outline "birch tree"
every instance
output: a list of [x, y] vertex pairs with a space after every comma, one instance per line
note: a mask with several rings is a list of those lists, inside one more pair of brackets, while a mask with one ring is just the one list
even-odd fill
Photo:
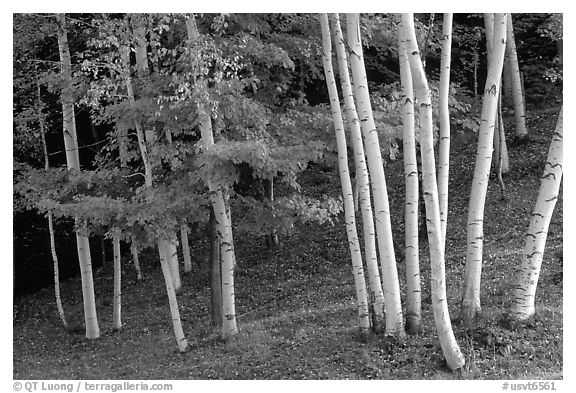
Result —
[[354, 157], [354, 163], [356, 174], [356, 189], [358, 193], [358, 202], [362, 217], [364, 249], [369, 286], [370, 300], [372, 300], [372, 307], [374, 312], [373, 329], [378, 332], [384, 323], [384, 298], [378, 264], [376, 248], [376, 237], [374, 225], [374, 220], [370, 195], [368, 170], [366, 162], [360, 123], [356, 109], [350, 76], [344, 38], [342, 33], [339, 15], [334, 13], [331, 20], [333, 28], [334, 41], [337, 54], [340, 82], [344, 101], [347, 124], [350, 130]]
[[346, 140], [339, 99], [332, 64], [332, 46], [328, 18], [328, 14], [320, 14], [323, 53], [322, 58], [325, 77], [330, 100], [330, 105], [336, 136], [338, 156], [338, 165], [344, 205], [345, 222], [352, 263], [352, 269], [355, 285], [358, 316], [361, 336], [367, 335], [370, 327], [370, 322], [365, 280], [359, 239], [357, 234], [352, 187], [349, 173]]
[[421, 157], [422, 161], [422, 180], [426, 211], [426, 218], [431, 268], [431, 291], [433, 312], [436, 328], [443, 353], [449, 368], [453, 370], [461, 368], [465, 362], [452, 330], [446, 295], [445, 268], [445, 249], [441, 229], [437, 182], [436, 180], [433, 135], [432, 109], [431, 96], [423, 65], [421, 61], [415, 34], [413, 14], [402, 14], [402, 23], [400, 32], [405, 40], [415, 92], [419, 108]]
[[450, 75], [452, 32], [452, 23], [453, 15], [450, 13], [445, 13], [443, 17], [442, 34], [441, 65], [439, 95], [439, 113], [440, 127], [439, 150], [438, 179], [438, 188], [442, 241], [445, 245], [448, 209], [449, 160], [450, 146], [450, 122], [448, 102], [449, 100]]
[[113, 245], [113, 257], [114, 269], [113, 292], [113, 329], [119, 330], [122, 326], [121, 317], [121, 258], [120, 235], [119, 230], [115, 228], [112, 233]]
[[[64, 81], [64, 87], [61, 93], [61, 100], [63, 116], [63, 130], [67, 164], [69, 170], [80, 171], [80, 166], [74, 107], [74, 99], [71, 91], [72, 87], [71, 58], [68, 43], [65, 14], [57, 14], [56, 18], [58, 26], [58, 43], [60, 58], [62, 77]], [[80, 269], [81, 276], [86, 338], [93, 339], [100, 336], [96, 307], [89, 241], [88, 237], [82, 234], [78, 228], [76, 231], [76, 238]], [[76, 226], [79, 227], [83, 224], [76, 219]]]
[[[180, 352], [184, 352], [188, 346], [188, 342], [184, 335], [174, 286], [174, 282], [170, 271], [170, 267], [165, 252], [166, 247], [162, 243], [163, 239], [159, 239], [157, 243], [160, 258], [161, 266], [165, 281], [175, 336]], [[150, 189], [153, 187], [152, 168], [146, 143], [144, 131], [139, 119], [135, 116], [133, 120], [136, 131], [138, 144], [142, 161], [145, 169], [145, 186]], [[119, 48], [123, 70], [123, 77], [126, 87], [129, 104], [132, 109], [135, 107], [135, 98], [130, 74], [129, 59], [129, 47], [122, 46]]]
[[405, 39], [402, 39], [403, 35], [400, 30], [398, 36], [400, 72], [402, 91], [403, 131], [403, 147], [405, 190], [405, 252], [406, 274], [406, 331], [415, 334], [420, 330], [421, 312], [421, 288], [419, 262], [419, 243], [418, 220], [419, 198], [419, 186], [416, 150], [414, 108], [414, 99], [412, 78]]
[[347, 26], [347, 36], [354, 89], [354, 94], [357, 102], [362, 133], [366, 144], [366, 152], [372, 185], [376, 225], [376, 232], [381, 263], [386, 316], [386, 334], [396, 336], [402, 340], [405, 336], [399, 285], [392, 235], [389, 204], [384, 171], [378, 135], [373, 117], [363, 56], [359, 22], [359, 14], [347, 14], [346, 18]]
[[489, 52], [488, 73], [484, 92], [478, 143], [468, 211], [467, 230], [467, 245], [464, 284], [464, 291], [460, 316], [465, 325], [471, 327], [474, 318], [481, 313], [480, 289], [483, 249], [483, 228], [484, 210], [493, 149], [493, 135], [494, 131], [498, 98], [500, 87], [506, 40], [506, 14], [494, 14], [494, 29], [491, 52]]
[[180, 232], [182, 248], [184, 263], [184, 273], [188, 273], [192, 271], [192, 267], [190, 249], [188, 238], [188, 227], [183, 223], [180, 227]]
[[[59, 263], [56, 250], [55, 237], [52, 212], [48, 211], [47, 216], [48, 220], [48, 224], [51, 254], [53, 261], [53, 272], [54, 282], [55, 300], [59, 316], [64, 326], [67, 327], [67, 322], [61, 298], [59, 278]], [[45, 121], [42, 112], [42, 105], [40, 84], [38, 82], [37, 87], [37, 114], [40, 131], [44, 161], [44, 168], [47, 172], [50, 167], [46, 139]]]
[[[222, 181], [214, 176], [205, 179], [210, 193], [210, 198], [214, 214], [220, 245], [221, 268], [222, 302], [223, 317], [222, 322], [222, 336], [225, 340], [230, 339], [238, 333], [235, 309], [234, 279], [235, 257], [231, 222], [227, 211], [225, 195], [225, 186]], [[214, 146], [214, 138], [210, 113], [205, 106], [205, 102], [197, 101], [196, 106], [203, 150], [208, 150]], [[198, 40], [199, 35], [194, 16], [189, 14], [186, 18], [186, 24], [188, 39], [191, 44]], [[204, 89], [205, 82], [200, 77], [194, 86], [200, 89]], [[193, 56], [191, 49], [191, 64], [193, 73], [198, 72]]]
[[524, 94], [522, 88], [521, 78], [518, 59], [515, 42], [512, 19], [512, 15], [510, 12], [507, 16], [506, 47], [508, 54], [509, 73], [511, 81], [511, 89], [515, 120], [515, 136], [520, 139], [525, 139], [528, 135], [525, 119], [525, 111]]
[[512, 318], [521, 321], [528, 319], [535, 314], [535, 295], [542, 264], [549, 225], [558, 198], [559, 190], [563, 174], [563, 109], [561, 109], [555, 131], [552, 138], [543, 175], [541, 181], [538, 197], [526, 236], [522, 263], [517, 277], [511, 310]]
[[[132, 14], [130, 18], [131, 20], [132, 30], [135, 37], [135, 47], [136, 69], [140, 77], [144, 78], [148, 76], [149, 72], [147, 51], [146, 28], [145, 24], [146, 22], [145, 16], [140, 14]], [[164, 248], [160, 253], [164, 255], [170, 267], [171, 275], [174, 285], [175, 290], [178, 291], [181, 289], [181, 281], [179, 269], [179, 265], [177, 251], [177, 246], [175, 240], [164, 240], [157, 244]], [[144, 132], [145, 138], [145, 143], [148, 149], [148, 152], [152, 152], [156, 139], [156, 132], [150, 127], [146, 127]], [[152, 171], [153, 163], [150, 162], [150, 170]], [[169, 236], [169, 238], [176, 239], [176, 236]]]

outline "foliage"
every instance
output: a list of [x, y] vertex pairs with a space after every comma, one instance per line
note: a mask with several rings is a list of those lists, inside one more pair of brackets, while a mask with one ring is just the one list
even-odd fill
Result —
[[[244, 233], [237, 237], [237, 311], [243, 327], [236, 339], [228, 343], [220, 341], [210, 324], [208, 271], [198, 268], [185, 280], [179, 300], [185, 331], [191, 339], [191, 351], [177, 355], [172, 347], [173, 337], [165, 322], [169, 315], [163, 281], [154, 254], [142, 254], [141, 261], [147, 281], [138, 283], [130, 263], [123, 264], [123, 307], [127, 324], [123, 331], [111, 331], [111, 306], [108, 298], [100, 298], [98, 306], [103, 332], [101, 339], [91, 342], [74, 330], [64, 331], [60, 326], [53, 302], [52, 288], [14, 300], [14, 379], [199, 379], [268, 380], [291, 379], [334, 379], [425, 380], [476, 380], [476, 384], [494, 384], [483, 380], [542, 379], [561, 384], [563, 376], [563, 293], [562, 266], [563, 208], [560, 202], [553, 219], [539, 290], [538, 315], [525, 326], [511, 326], [505, 315], [510, 299], [510, 279], [521, 259], [523, 240], [557, 113], [553, 111], [528, 114], [527, 121], [534, 137], [526, 147], [510, 149], [511, 158], [516, 162], [506, 186], [511, 199], [504, 203], [498, 200], [498, 189], [495, 181], [489, 188], [486, 235], [486, 256], [484, 274], [484, 319], [481, 326], [469, 331], [456, 324], [454, 329], [469, 364], [459, 373], [448, 372], [441, 357], [433, 327], [430, 299], [429, 269], [425, 258], [422, 263], [423, 332], [398, 345], [379, 335], [365, 343], [358, 340], [353, 278], [350, 274], [349, 251], [345, 232], [341, 225], [295, 224], [298, 230], [282, 239], [284, 246], [274, 251], [264, 250], [260, 234]], [[456, 143], [451, 174], [451, 218], [448, 223], [446, 261], [449, 305], [458, 305], [463, 268], [461, 251], [466, 243], [465, 225], [467, 200], [473, 169], [469, 158], [474, 149], [473, 144]], [[326, 185], [335, 195], [340, 192], [335, 168], [326, 173], [317, 165], [305, 170], [301, 181], [311, 193], [326, 193]], [[71, 324], [81, 327], [83, 318], [79, 277], [62, 282], [64, 305]], [[387, 176], [392, 212], [401, 211], [404, 191], [402, 162], [391, 162]], [[112, 270], [101, 269], [95, 273], [96, 293], [112, 293]], [[209, 242], [200, 240], [191, 244], [194, 259], [207, 260], [209, 253]], [[393, 214], [395, 238], [402, 239], [402, 214]], [[243, 207], [233, 207], [234, 216]], [[95, 361], [100, 367], [85, 367]], [[402, 278], [404, 263], [398, 265]]]

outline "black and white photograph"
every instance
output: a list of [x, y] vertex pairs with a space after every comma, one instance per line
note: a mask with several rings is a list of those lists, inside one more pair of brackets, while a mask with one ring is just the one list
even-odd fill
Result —
[[[457, 389], [565, 391], [564, 369], [563, 206], [563, 13], [523, 12], [493, 13], [432, 13], [194, 12], [194, 3], [178, 5], [181, 12], [66, 12], [12, 12], [12, 322], [12, 377], [6, 391], [200, 391], [192, 381], [351, 381], [373, 381], [368, 389], [400, 388], [403, 381], [411, 390], [435, 381], [459, 383]], [[418, 9], [450, 10], [430, 3]], [[386, 4], [371, 4], [370, 11], [386, 10]], [[323, 385], [305, 384], [303, 390], [321, 390]], [[337, 4], [318, 8], [338, 11]]]

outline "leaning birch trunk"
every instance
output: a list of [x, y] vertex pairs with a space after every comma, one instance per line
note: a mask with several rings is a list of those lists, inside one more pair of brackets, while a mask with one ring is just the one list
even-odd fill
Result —
[[361, 338], [365, 339], [370, 330], [370, 319], [364, 272], [360, 244], [357, 232], [352, 187], [348, 167], [348, 161], [346, 139], [337, 89], [332, 64], [332, 46], [327, 14], [320, 14], [323, 52], [322, 58], [324, 73], [329, 95], [331, 111], [336, 137], [338, 156], [338, 164], [344, 204], [344, 211], [347, 236], [351, 255], [352, 269], [355, 284], [357, 308]]
[[446, 231], [448, 215], [449, 156], [450, 150], [450, 125], [449, 108], [448, 104], [449, 100], [450, 72], [452, 35], [452, 26], [453, 14], [446, 12], [443, 16], [442, 38], [440, 82], [439, 93], [439, 112], [440, 128], [438, 168], [438, 189], [442, 239], [442, 245], [445, 246], [446, 240]]
[[[64, 141], [66, 153], [67, 165], [69, 170], [80, 170], [80, 166], [74, 109], [74, 101], [70, 90], [72, 82], [71, 65], [71, 60], [67, 37], [66, 23], [64, 14], [57, 14], [58, 30], [58, 42], [60, 58], [62, 70], [62, 76], [66, 83], [62, 91], [61, 96], [63, 115], [63, 125]], [[82, 285], [86, 338], [92, 339], [100, 337], [100, 331], [97, 316], [91, 260], [89, 241], [88, 237], [84, 235], [77, 229], [76, 232], [76, 238]], [[76, 227], [82, 224], [76, 220]]]
[[506, 49], [508, 52], [508, 56], [510, 72], [512, 100], [514, 109], [515, 121], [515, 136], [519, 139], [527, 138], [528, 134], [525, 118], [525, 112], [524, 93], [522, 87], [518, 58], [515, 42], [512, 20], [512, 14], [508, 14], [507, 21], [507, 28]]
[[177, 251], [177, 247], [173, 241], [165, 241], [163, 244], [165, 254], [169, 264], [172, 278], [174, 283], [174, 287], [176, 291], [180, 290], [182, 286], [180, 276], [179, 265]]
[[173, 281], [171, 276], [169, 264], [166, 258], [166, 255], [162, 253], [162, 248], [158, 247], [162, 270], [167, 290], [173, 325], [178, 348], [180, 352], [184, 352], [188, 345], [188, 343], [183, 331], [175, 289], [173, 285]]
[[188, 238], [188, 228], [185, 223], [180, 226], [180, 232], [181, 238], [182, 248], [184, 263], [184, 272], [187, 273], [191, 272], [192, 270], [191, 256], [189, 243]]
[[420, 331], [421, 315], [421, 288], [419, 262], [419, 234], [418, 229], [419, 189], [415, 134], [414, 101], [412, 78], [406, 45], [406, 41], [399, 32], [398, 36], [399, 48], [400, 73], [402, 89], [403, 130], [403, 149], [405, 184], [405, 252], [406, 274], [406, 329], [408, 333], [415, 334]]
[[135, 239], [132, 239], [131, 242], [130, 248], [137, 277], [137, 280], [140, 281], [144, 278], [143, 277], [140, 266], [139, 259], [139, 252], [137, 244]]
[[[170, 267], [167, 258], [163, 257], [165, 248], [161, 240], [157, 240], [157, 245], [159, 252], [161, 265], [165, 281], [171, 314], [176, 341], [180, 352], [184, 352], [187, 348], [188, 344], [183, 332], [173, 280], [170, 271]], [[145, 185], [149, 188], [153, 187], [152, 169], [149, 157], [144, 134], [139, 119], [134, 118], [134, 125], [136, 129], [138, 143], [145, 171]], [[133, 109], [135, 105], [135, 101], [131, 79], [129, 73], [129, 48], [120, 47], [121, 60], [123, 64], [124, 78], [126, 86], [129, 103]]]
[[351, 53], [351, 61], [352, 77], [354, 84], [354, 91], [358, 107], [361, 126], [366, 145], [366, 150], [374, 200], [377, 239], [381, 261], [386, 317], [386, 334], [396, 336], [401, 339], [405, 338], [399, 283], [393, 244], [388, 196], [378, 135], [373, 117], [363, 56], [358, 14], [346, 14], [348, 43]]
[[[146, 30], [142, 19], [143, 15], [136, 14], [132, 14], [132, 20], [134, 36], [136, 37], [135, 49], [136, 55], [136, 68], [139, 76], [144, 77], [148, 76], [149, 72], [147, 52], [147, 42], [145, 34]], [[167, 258], [170, 268], [175, 290], [178, 291], [181, 289], [181, 283], [177, 252], [176, 253], [177, 247], [175, 242], [162, 242], [162, 247], [166, 248], [160, 252], [167, 255]], [[144, 132], [145, 138], [145, 142], [149, 151], [152, 151], [156, 138], [154, 130], [147, 128]]]
[[[53, 274], [54, 280], [55, 300], [60, 319], [65, 327], [67, 327], [67, 322], [61, 298], [59, 279], [59, 264], [57, 254], [56, 252], [55, 237], [52, 212], [48, 210], [48, 223], [50, 244], [50, 248], [53, 261]], [[37, 95], [38, 107], [37, 112], [40, 129], [44, 160], [44, 167], [47, 172], [49, 169], [49, 157], [48, 153], [45, 132], [46, 134], [44, 119], [42, 116], [42, 106], [40, 90], [40, 85], [38, 82], [37, 89]]]
[[484, 210], [493, 151], [493, 137], [502, 71], [506, 38], [506, 14], [495, 14], [494, 32], [492, 41], [492, 50], [489, 54], [488, 73], [484, 92], [478, 143], [468, 214], [467, 229], [467, 246], [464, 285], [464, 293], [461, 308], [460, 316], [466, 327], [470, 327], [477, 316], [481, 313], [480, 290], [483, 249], [483, 228]]
[[[220, 245], [221, 268], [222, 300], [223, 319], [222, 324], [222, 336], [225, 340], [230, 339], [238, 333], [235, 305], [234, 280], [235, 258], [231, 223], [225, 199], [224, 185], [211, 178], [206, 178], [206, 182], [209, 189], [211, 202], [213, 208]], [[201, 134], [201, 139], [204, 149], [211, 149], [214, 145], [214, 140], [211, 117], [201, 101], [196, 103], [199, 120], [199, 126]], [[189, 14], [186, 19], [186, 23], [188, 39], [191, 43], [197, 41], [199, 35], [194, 16]], [[195, 61], [191, 57], [191, 65], [193, 74], [197, 72]], [[195, 84], [202, 88], [203, 79]]]
[[516, 284], [511, 310], [512, 317], [516, 320], [523, 321], [534, 315], [535, 311], [535, 296], [544, 253], [549, 224], [558, 198], [560, 186], [563, 174], [563, 109], [561, 109], [556, 127], [549, 150], [546, 164], [542, 178], [538, 197], [526, 236], [523, 258]]
[[402, 14], [402, 26], [400, 32], [405, 40], [416, 96], [420, 106], [419, 110], [420, 124], [420, 139], [423, 179], [423, 191], [425, 202], [427, 227], [431, 269], [431, 292], [433, 313], [437, 332], [444, 356], [448, 366], [452, 370], [459, 369], [464, 365], [465, 361], [454, 336], [449, 315], [446, 293], [445, 270], [445, 250], [441, 229], [438, 193], [435, 169], [431, 94], [420, 57], [415, 32], [413, 14]]
[[117, 330], [121, 329], [122, 325], [121, 318], [121, 258], [120, 237], [119, 230], [115, 229], [112, 236], [113, 246], [114, 273], [113, 290], [113, 329]]
[[332, 21], [334, 32], [334, 39], [337, 55], [340, 79], [348, 126], [351, 131], [351, 139], [353, 148], [356, 173], [356, 189], [358, 193], [358, 202], [362, 216], [364, 240], [364, 248], [370, 296], [374, 313], [373, 328], [377, 333], [382, 327], [385, 321], [384, 306], [384, 298], [378, 264], [376, 248], [376, 238], [369, 187], [369, 176], [366, 164], [360, 124], [354, 101], [352, 86], [350, 79], [345, 45], [338, 14], [334, 14]]

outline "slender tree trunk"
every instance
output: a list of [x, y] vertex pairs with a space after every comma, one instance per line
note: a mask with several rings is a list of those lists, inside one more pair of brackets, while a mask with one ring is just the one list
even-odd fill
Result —
[[376, 238], [369, 184], [369, 175], [365, 157], [360, 123], [356, 109], [352, 87], [350, 79], [345, 43], [338, 14], [334, 14], [332, 21], [334, 33], [334, 41], [337, 54], [339, 73], [346, 113], [346, 118], [351, 134], [356, 172], [356, 189], [358, 193], [358, 200], [362, 217], [364, 240], [364, 248], [370, 295], [374, 315], [372, 328], [377, 332], [385, 326], [384, 298], [378, 264], [376, 248]]
[[440, 133], [438, 175], [438, 187], [442, 242], [445, 247], [447, 221], [448, 217], [449, 161], [450, 149], [450, 125], [449, 108], [448, 104], [449, 100], [450, 72], [451, 53], [452, 31], [452, 23], [453, 15], [445, 12], [443, 21], [442, 36], [441, 68], [440, 81], [439, 104]]
[[[279, 247], [279, 242], [277, 233], [274, 228], [266, 237], [266, 244], [268, 249], [273, 249]], [[264, 180], [265, 191], [267, 199], [272, 202], [274, 201], [274, 185], [273, 178], [268, 180]]]
[[163, 274], [165, 281], [173, 325], [176, 341], [180, 352], [184, 352], [188, 345], [188, 343], [183, 331], [175, 289], [173, 285], [173, 280], [171, 276], [170, 268], [168, 260], [165, 254], [163, 252], [159, 242], [158, 247], [160, 260]]
[[430, 43], [433, 32], [435, 17], [435, 13], [431, 13], [429, 17], [429, 20], [428, 27], [425, 40], [422, 48], [421, 55], [421, 60], [424, 68], [425, 70], [426, 65], [428, 48]]
[[[58, 30], [58, 42], [63, 79], [66, 81], [66, 86], [62, 89], [61, 97], [63, 116], [63, 126], [64, 140], [67, 162], [68, 170], [80, 170], [80, 165], [74, 110], [74, 103], [71, 90], [72, 79], [71, 68], [71, 60], [67, 37], [66, 23], [64, 14], [57, 14]], [[78, 255], [81, 275], [85, 322], [86, 334], [86, 338], [92, 339], [100, 337], [100, 333], [97, 316], [96, 307], [89, 241], [88, 237], [79, 233], [77, 229], [76, 235]], [[77, 222], [77, 227], [81, 227], [81, 223]]]
[[391, 228], [389, 203], [378, 135], [373, 117], [363, 56], [358, 14], [346, 14], [348, 43], [351, 53], [351, 66], [354, 85], [354, 91], [358, 107], [361, 126], [366, 145], [366, 151], [372, 186], [374, 201], [377, 238], [382, 267], [383, 289], [385, 302], [386, 320], [386, 334], [397, 336], [400, 340], [405, 337], [399, 285]]
[[131, 252], [135, 269], [137, 276], [137, 280], [140, 281], [144, 278], [143, 277], [140, 266], [139, 259], [139, 253], [137, 244], [135, 239], [132, 239], [130, 247]]
[[[53, 274], [54, 280], [55, 300], [59, 316], [64, 326], [67, 327], [67, 322], [61, 298], [59, 279], [59, 266], [57, 254], [56, 252], [55, 237], [52, 212], [48, 210], [48, 223], [50, 244], [50, 248], [53, 261]], [[38, 107], [37, 112], [40, 129], [44, 160], [44, 167], [47, 172], [49, 169], [49, 157], [47, 147], [46, 138], [45, 123], [42, 114], [42, 106], [40, 85], [38, 82], [37, 87], [37, 99]]]
[[119, 330], [122, 326], [121, 317], [121, 260], [120, 237], [119, 230], [115, 229], [113, 234], [112, 241], [113, 239], [114, 263], [114, 281], [113, 285], [114, 289], [113, 302], [113, 329]]
[[480, 289], [483, 247], [483, 229], [484, 209], [493, 150], [493, 139], [498, 97], [501, 79], [506, 38], [506, 14], [495, 14], [494, 31], [491, 52], [489, 52], [488, 71], [486, 85], [484, 93], [478, 144], [468, 213], [467, 232], [467, 247], [464, 286], [464, 292], [460, 316], [466, 327], [471, 327], [474, 320], [481, 312], [480, 295]]
[[405, 183], [405, 251], [406, 273], [406, 329], [408, 333], [415, 334], [420, 331], [421, 315], [421, 288], [419, 262], [419, 244], [418, 221], [419, 199], [419, 186], [415, 136], [414, 99], [412, 78], [406, 45], [406, 41], [402, 37], [401, 31], [398, 35], [399, 49], [400, 73], [402, 89], [403, 133], [403, 148]]
[[465, 361], [454, 336], [451, 324], [446, 296], [445, 267], [445, 249], [441, 229], [439, 202], [435, 166], [433, 139], [432, 105], [430, 91], [423, 66], [419, 56], [412, 14], [402, 14], [402, 23], [401, 34], [406, 42], [407, 50], [416, 96], [420, 106], [419, 110], [420, 124], [420, 139], [423, 179], [423, 190], [425, 202], [427, 227], [431, 269], [431, 292], [433, 313], [437, 332], [444, 356], [448, 366], [452, 370], [459, 369], [464, 365]]
[[187, 273], [191, 272], [192, 270], [191, 256], [189, 243], [188, 238], [188, 227], [183, 223], [180, 228], [181, 236], [182, 247], [184, 262], [184, 272]]
[[170, 241], [164, 241], [163, 244], [164, 251], [168, 260], [174, 285], [175, 290], [178, 291], [180, 290], [182, 286], [181, 281], [179, 268], [179, 264], [177, 252], [177, 247], [174, 242]]
[[515, 136], [519, 139], [527, 138], [528, 134], [525, 119], [525, 107], [523, 89], [516, 48], [512, 20], [512, 14], [509, 13], [507, 17], [507, 32], [506, 45], [508, 53], [512, 86], [512, 99], [514, 108], [515, 120]]
[[320, 20], [322, 36], [323, 52], [322, 56], [324, 72], [329, 94], [331, 111], [335, 130], [338, 154], [338, 164], [344, 204], [344, 210], [347, 236], [350, 250], [352, 265], [352, 271], [355, 284], [360, 333], [361, 337], [365, 339], [369, 332], [370, 326], [370, 318], [363, 265], [360, 244], [357, 233], [353, 199], [353, 195], [348, 166], [346, 139], [337, 89], [332, 64], [332, 46], [328, 18], [328, 14], [320, 14]]
[[538, 197], [526, 236], [522, 263], [517, 278], [511, 310], [512, 317], [517, 320], [524, 321], [535, 314], [535, 296], [543, 258], [550, 221], [558, 198], [560, 186], [563, 174], [563, 109], [561, 109], [556, 127], [549, 150], [546, 164], [542, 178]]
[[221, 262], [220, 249], [220, 241], [218, 235], [217, 223], [215, 217], [213, 209], [210, 208], [209, 234], [210, 240], [210, 266], [211, 288], [211, 315], [214, 326], [221, 328], [223, 319], [222, 298]]
[[[157, 245], [159, 252], [162, 269], [165, 281], [170, 308], [174, 331], [178, 347], [181, 352], [185, 351], [188, 344], [186, 339], [183, 334], [176, 295], [172, 276], [170, 272], [169, 261], [164, 252], [165, 248], [162, 240], [158, 240]], [[145, 170], [145, 183], [146, 187], [151, 189], [153, 187], [152, 168], [147, 149], [145, 137], [139, 119], [134, 118], [134, 123], [137, 133], [137, 138], [142, 160]], [[120, 48], [124, 71], [124, 77], [127, 90], [129, 103], [132, 108], [135, 106], [135, 101], [131, 79], [129, 73], [129, 49], [125, 47]]]
[[[214, 211], [220, 243], [220, 255], [222, 259], [221, 268], [222, 292], [223, 324], [222, 322], [222, 337], [226, 340], [230, 339], [238, 333], [235, 306], [234, 279], [235, 257], [231, 223], [228, 213], [227, 202], [225, 198], [225, 194], [224, 185], [218, 182], [217, 179], [207, 178], [206, 182], [210, 192], [211, 202]], [[205, 149], [209, 149], [213, 147], [214, 143], [212, 124], [210, 113], [206, 111], [202, 102], [197, 102], [197, 111], [199, 118], [199, 126], [201, 133], [201, 140]], [[186, 24], [189, 42], [195, 42], [199, 36], [194, 16], [191, 15], [186, 18]], [[196, 72], [194, 59], [191, 59], [191, 65], [195, 74]], [[196, 85], [200, 88], [205, 88], [202, 84], [197, 82]]]

